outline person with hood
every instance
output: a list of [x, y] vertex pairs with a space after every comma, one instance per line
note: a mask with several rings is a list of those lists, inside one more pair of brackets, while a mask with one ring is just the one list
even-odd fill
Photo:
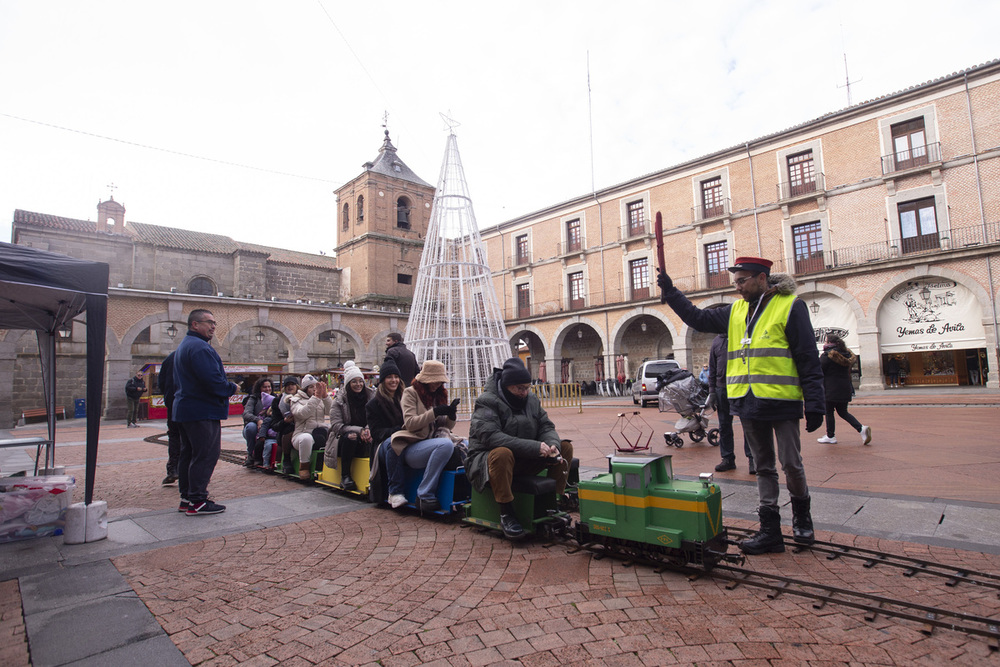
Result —
[[397, 332], [393, 332], [388, 334], [385, 342], [386, 346], [386, 352], [384, 361], [392, 361], [400, 371], [400, 376], [402, 380], [404, 388], [409, 387], [420, 368], [413, 352], [408, 349], [404, 343], [402, 334]]
[[244, 405], [243, 420], [244, 424], [243, 435], [247, 445], [247, 455], [244, 465], [251, 468], [254, 464], [254, 452], [260, 427], [273, 398], [271, 380], [267, 378], [261, 378], [255, 383], [251, 393]]
[[394, 466], [399, 466], [399, 457], [391, 450], [391, 436], [397, 431], [403, 429], [404, 422], [401, 401], [404, 390], [397, 365], [391, 360], [387, 360], [379, 370], [379, 379], [375, 394], [366, 407], [368, 424], [376, 450], [371, 466], [370, 477], [372, 484], [377, 480], [382, 480], [376, 485], [375, 502], [387, 502], [395, 509], [408, 503], [403, 492], [403, 481], [401, 475], [396, 485], [389, 487], [387, 473], [389, 464], [388, 457], [392, 457]]
[[836, 444], [835, 429], [835, 412], [857, 431], [861, 434], [862, 445], [869, 445], [872, 437], [871, 427], [862, 425], [846, 408], [852, 398], [853, 390], [850, 370], [857, 357], [846, 346], [842, 338], [834, 334], [828, 334], [819, 360], [823, 373], [826, 404], [826, 435], [816, 440], [821, 443]]
[[344, 378], [342, 387], [333, 400], [330, 410], [330, 430], [324, 453], [324, 466], [335, 470], [339, 459], [341, 463], [341, 485], [344, 490], [356, 490], [357, 487], [351, 476], [351, 466], [354, 458], [371, 458], [373, 451], [373, 438], [369, 427], [366, 406], [376, 393], [373, 389], [365, 385], [363, 374], [353, 361], [347, 361], [344, 366]]
[[776, 462], [781, 462], [793, 510], [792, 526], [794, 541], [810, 545], [814, 540], [810, 497], [801, 456], [800, 421], [805, 413], [807, 432], [814, 432], [822, 425], [825, 412], [823, 380], [808, 308], [805, 302], [795, 296], [796, 284], [790, 274], [771, 274], [772, 261], [755, 257], [739, 257], [728, 270], [733, 274], [735, 288], [741, 299], [724, 307], [711, 309], [698, 309], [674, 286], [668, 274], [661, 268], [657, 280], [663, 303], [667, 303], [684, 322], [698, 331], [728, 334], [726, 374], [726, 386], [732, 414], [739, 416], [755, 462], [759, 501], [760, 530], [739, 545], [745, 554], [779, 553], [784, 551], [778, 502], [779, 488]]
[[291, 444], [299, 451], [299, 477], [303, 480], [310, 479], [310, 464], [312, 452], [316, 445], [322, 446], [326, 441], [326, 416], [332, 407], [333, 400], [330, 396], [326, 383], [317, 380], [314, 376], [307, 374], [302, 379], [299, 391], [289, 399], [289, 402], [295, 425]]
[[391, 443], [392, 454], [387, 452], [387, 471], [389, 479], [390, 504], [402, 505], [398, 496], [403, 495], [404, 469], [400, 461], [410, 467], [424, 470], [423, 478], [417, 490], [417, 509], [422, 513], [435, 511], [441, 508], [437, 496], [437, 489], [441, 474], [445, 469], [455, 452], [455, 446], [463, 440], [452, 436], [451, 431], [455, 427], [459, 398], [448, 403], [448, 392], [445, 384], [449, 381], [444, 364], [436, 360], [426, 360], [412, 382], [403, 392], [400, 403], [403, 417], [403, 429], [392, 434]]
[[573, 454], [570, 441], [562, 441], [537, 396], [530, 392], [531, 376], [520, 359], [515, 357], [507, 360], [487, 381], [483, 393], [477, 398], [470, 425], [469, 452], [465, 473], [477, 491], [483, 492], [488, 483], [500, 508], [501, 529], [509, 539], [519, 539], [525, 532], [514, 514], [512, 480], [514, 475], [535, 475], [547, 468], [549, 476], [555, 478], [558, 497], [563, 500]]

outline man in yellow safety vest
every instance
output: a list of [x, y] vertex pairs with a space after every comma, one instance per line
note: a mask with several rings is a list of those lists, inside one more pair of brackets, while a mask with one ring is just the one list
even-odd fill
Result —
[[798, 543], [809, 544], [814, 541], [809, 492], [801, 456], [800, 421], [805, 414], [807, 432], [813, 432], [822, 425], [825, 412], [823, 378], [813, 329], [806, 304], [795, 296], [796, 283], [789, 274], [770, 274], [772, 261], [755, 257], [739, 257], [728, 270], [733, 274], [735, 288], [741, 299], [725, 307], [700, 310], [674, 287], [671, 278], [662, 270], [658, 277], [662, 303], [667, 303], [687, 325], [699, 331], [728, 334], [726, 370], [726, 389], [732, 413], [739, 416], [756, 465], [759, 502], [760, 531], [739, 545], [744, 553], [755, 554], [784, 552], [778, 503], [779, 488], [776, 461], [782, 464], [793, 510], [793, 538]]

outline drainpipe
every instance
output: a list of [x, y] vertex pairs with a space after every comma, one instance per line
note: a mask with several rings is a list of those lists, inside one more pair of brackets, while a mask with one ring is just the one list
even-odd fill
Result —
[[[987, 242], [987, 226], [983, 199], [981, 174], [973, 120], [973, 115], [971, 103], [971, 96], [968, 81], [967, 71], [963, 76], [966, 96], [973, 156], [976, 174], [976, 184], [980, 210], [981, 223], [983, 231], [983, 242]], [[998, 337], [997, 307], [995, 295], [991, 258], [987, 254], [986, 259], [987, 274], [992, 313], [992, 323], [994, 331], [995, 353], [1000, 343], [1000, 337]], [[998, 371], [997, 366], [1000, 362], [1000, 355], [995, 354], [994, 374]]]
[[745, 144], [750, 168], [751, 183], [752, 201], [754, 216], [755, 228], [757, 243], [757, 251], [758, 257], [761, 256], [762, 251], [761, 247], [760, 232], [757, 207], [757, 203], [755, 191], [754, 174], [752, 162], [752, 157], [749, 146], [748, 142]]

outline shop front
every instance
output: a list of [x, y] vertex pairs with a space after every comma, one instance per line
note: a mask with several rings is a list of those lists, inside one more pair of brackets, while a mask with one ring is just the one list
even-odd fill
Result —
[[982, 309], [971, 291], [952, 280], [930, 277], [903, 283], [893, 290], [880, 307], [878, 318], [883, 369], [898, 370], [899, 385], [904, 386], [980, 385], [985, 383], [988, 372], [985, 330], [982, 324]]
[[[241, 415], [243, 411], [243, 400], [252, 389], [257, 380], [261, 378], [270, 378], [275, 385], [280, 385], [282, 374], [286, 364], [223, 364], [228, 379], [239, 385], [241, 390], [229, 398], [229, 415]], [[158, 376], [161, 364], [147, 364], [142, 370], [149, 393], [142, 400], [146, 407], [148, 419], [166, 419], [167, 413], [163, 395], [155, 393], [158, 389]]]

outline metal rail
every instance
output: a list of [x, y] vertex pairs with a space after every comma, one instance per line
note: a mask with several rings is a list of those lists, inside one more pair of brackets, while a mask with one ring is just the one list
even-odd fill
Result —
[[[795, 542], [791, 538], [785, 537], [786, 546], [801, 550], [807, 550], [827, 554], [827, 560], [846, 558], [864, 561], [863, 566], [867, 568], [883, 565], [903, 569], [903, 576], [910, 577], [921, 574], [945, 578], [947, 586], [956, 586], [963, 583], [985, 587], [1000, 591], [1000, 575], [986, 572], [973, 571], [969, 569], [872, 549], [823, 541], [816, 541], [810, 545], [803, 545]], [[728, 534], [751, 535], [756, 530], [726, 526]]]

